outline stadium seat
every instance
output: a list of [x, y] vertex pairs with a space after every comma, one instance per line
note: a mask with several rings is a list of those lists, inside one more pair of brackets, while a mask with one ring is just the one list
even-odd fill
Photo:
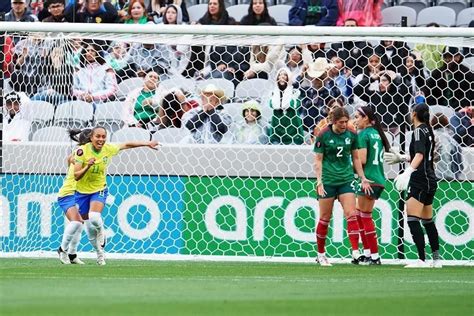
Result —
[[425, 26], [430, 23], [435, 22], [442, 26], [451, 26], [455, 25], [456, 21], [456, 14], [454, 10], [450, 8], [442, 6], [436, 6], [434, 7], [430, 7], [423, 10], [419, 12], [417, 19], [417, 26]]
[[120, 99], [124, 99], [130, 92], [138, 88], [143, 86], [143, 79], [138, 77], [134, 78], [130, 78], [123, 81], [118, 85], [117, 97]]
[[24, 109], [28, 119], [33, 122], [37, 122], [45, 125], [53, 122], [54, 115], [54, 105], [48, 102], [44, 101], [29, 101], [24, 105]]
[[41, 142], [67, 142], [71, 141], [69, 137], [67, 129], [63, 127], [57, 126], [48, 126], [50, 127], [45, 127], [37, 130], [33, 135], [32, 137], [32, 141]]
[[278, 25], [288, 25], [289, 23], [289, 11], [292, 7], [289, 5], [276, 5], [274, 6], [269, 6], [268, 9], [269, 15], [274, 18]]
[[89, 103], [82, 101], [71, 101], [58, 105], [56, 111], [54, 120], [54, 124], [59, 126], [75, 128], [82, 128], [88, 126], [92, 122], [93, 118], [93, 105]]
[[237, 4], [239, 5], [234, 5], [227, 8], [227, 11], [230, 17], [234, 18], [237, 21], [235, 22], [240, 22], [240, 21], [244, 16], [248, 14], [248, 10], [249, 6], [248, 4]]
[[467, 57], [469, 58], [464, 58], [463, 63], [466, 66], [472, 71], [474, 71], [474, 57]]
[[430, 106], [430, 113], [432, 117], [437, 113], [441, 113], [445, 115], [448, 119], [452, 117], [455, 113], [454, 109], [450, 107], [446, 106], [438, 105], [433, 105], [435, 106]]
[[254, 79], [244, 80], [237, 85], [235, 92], [235, 96], [234, 100], [243, 101], [250, 99], [258, 99], [259, 102], [267, 102], [269, 95], [273, 90], [273, 84], [269, 80], [256, 78]]
[[187, 9], [189, 16], [190, 22], [197, 22], [200, 18], [204, 16], [204, 15], [207, 11], [208, 4], [206, 3], [204, 4], [199, 4], [188, 7]]
[[118, 130], [123, 127], [124, 123], [122, 120], [122, 114], [124, 106], [122, 102], [118, 101], [113, 101], [98, 105], [96, 112], [94, 117], [96, 125], [105, 127], [108, 131], [113, 132]]
[[193, 79], [182, 77], [173, 76], [168, 79], [163, 81], [160, 83], [160, 87], [161, 87], [167, 90], [170, 90], [174, 88], [179, 88], [183, 90], [183, 91], [194, 92], [196, 87], [196, 83]]
[[470, 7], [465, 9], [460, 12], [459, 13], [457, 17], [456, 26], [461, 27], [467, 27], [472, 20], [474, 20], [474, 7]]
[[197, 87], [198, 91], [205, 88], [205, 86], [209, 84], [213, 84], [217, 87], [223, 89], [226, 95], [227, 99], [231, 100], [234, 96], [234, 88], [235, 90], [234, 84], [230, 81], [226, 79], [222, 78], [210, 78], [212, 79], [207, 79], [202, 81], [198, 81], [197, 83]]
[[411, 8], [415, 10], [418, 13], [430, 5], [429, 0], [401, 0], [400, 2], [399, 0], [399, 5]]
[[148, 141], [151, 139], [151, 135], [149, 131], [142, 128], [132, 127], [126, 127], [119, 130], [112, 134], [112, 139], [111, 137], [112, 142], [121, 143], [121, 142], [136, 141]]
[[416, 24], [416, 20], [417, 14], [415, 10], [411, 8], [403, 6], [394, 6], [382, 10], [382, 26], [397, 26], [401, 24], [401, 18], [405, 15], [407, 18], [408, 26], [412, 26]]
[[438, 5], [443, 6], [449, 7], [449, 8], [453, 9], [456, 13], [457, 14], [463, 10], [467, 7], [467, 3], [464, 1], [459, 1], [443, 0], [439, 0]]
[[170, 127], [163, 129], [159, 130], [153, 134], [152, 139], [164, 144], [176, 144], [181, 143], [181, 142], [186, 140], [191, 134], [188, 129], [184, 128], [179, 128]]

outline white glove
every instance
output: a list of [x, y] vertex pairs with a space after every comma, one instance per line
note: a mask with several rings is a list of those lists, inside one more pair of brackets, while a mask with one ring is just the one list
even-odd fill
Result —
[[388, 163], [390, 165], [408, 161], [408, 155], [400, 154], [398, 148], [394, 147], [392, 147], [391, 149], [390, 147], [390, 152], [385, 152], [384, 155], [384, 161]]
[[415, 169], [410, 166], [408, 166], [403, 173], [398, 175], [395, 179], [394, 184], [395, 188], [399, 191], [403, 191], [407, 190], [411, 175], [415, 170]]

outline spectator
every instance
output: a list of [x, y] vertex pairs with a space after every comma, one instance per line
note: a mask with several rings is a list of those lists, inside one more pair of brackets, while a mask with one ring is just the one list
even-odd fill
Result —
[[289, 12], [289, 25], [296, 26], [312, 25], [319, 26], [335, 26], [339, 14], [337, 0], [296, 0]]
[[37, 22], [38, 18], [34, 15], [27, 9], [26, 0], [11, 0], [11, 10], [5, 16], [5, 21], [8, 22]]
[[248, 10], [248, 14], [243, 17], [240, 22], [241, 25], [257, 25], [261, 24], [272, 25], [277, 25], [276, 20], [269, 15], [266, 0], [251, 0], [249, 6]]
[[157, 114], [157, 110], [160, 104], [163, 92], [159, 88], [159, 76], [155, 71], [150, 71], [145, 77], [143, 87], [135, 89], [128, 95], [124, 104], [124, 109], [122, 119], [128, 126], [140, 127], [145, 128], [147, 124], [156, 118]]
[[158, 73], [162, 80], [167, 76], [170, 65], [170, 61], [169, 52], [168, 48], [164, 45], [159, 44], [135, 43], [130, 50], [131, 61], [138, 77], [144, 77], [149, 71], [153, 71]]
[[158, 115], [156, 119], [149, 123], [147, 127], [151, 130], [158, 130], [170, 127], [178, 128], [182, 128], [182, 118], [185, 113], [193, 108], [198, 106], [198, 104], [193, 104], [186, 99], [186, 97], [181, 89], [176, 88], [168, 92], [168, 93], [164, 96], [158, 111]]
[[250, 67], [244, 74], [244, 79], [259, 78], [268, 79], [273, 69], [279, 60], [283, 59], [284, 49], [283, 45], [273, 45], [267, 46], [255, 45], [251, 47], [249, 67]]
[[22, 105], [22, 101], [19, 95], [15, 92], [11, 92], [4, 97], [5, 105], [3, 113], [3, 140], [8, 142], [11, 141], [28, 141], [29, 133], [31, 125], [31, 121], [27, 120]]
[[42, 22], [52, 22], [61, 23], [66, 22], [66, 17], [65, 19], [64, 13], [65, 7], [64, 0], [50, 0], [46, 2], [46, 7], [50, 15], [42, 20]]
[[236, 21], [231, 17], [229, 15], [225, 7], [224, 0], [210, 0], [208, 3], [208, 9], [204, 16], [198, 20], [198, 24], [209, 25], [235, 25]]
[[288, 68], [291, 72], [291, 76], [294, 80], [301, 74], [303, 67], [303, 65], [302, 50], [300, 46], [292, 46], [288, 51], [285, 60], [281, 59], [278, 63], [277, 69], [284, 67]]
[[381, 61], [382, 61], [381, 57], [373, 52], [368, 59], [368, 61], [367, 65], [363, 68], [363, 72], [355, 77], [354, 81], [353, 82], [354, 86], [360, 83], [361, 80], [365, 78], [378, 78], [378, 74], [383, 71], [385, 70], [385, 68]]
[[127, 24], [145, 24], [149, 23], [148, 16], [147, 18], [145, 4], [143, 0], [131, 0], [127, 10], [128, 14], [127, 13], [127, 18], [124, 19], [124, 23]]
[[333, 52], [329, 52], [325, 50], [327, 44], [323, 43], [313, 43], [308, 45], [303, 45], [302, 50], [302, 54], [303, 60], [305, 64], [309, 64], [313, 62], [318, 58], [325, 58], [330, 59], [334, 55]]
[[[357, 76], [362, 73], [368, 62], [368, 58], [373, 54], [373, 47], [369, 42], [365, 41], [343, 41], [345, 42], [333, 43], [330, 48], [338, 54], [342, 53], [346, 56], [345, 60], [345, 64], [352, 72], [353, 76]], [[348, 18], [344, 22], [344, 27], [357, 27], [358, 25], [356, 20]]]
[[128, 9], [129, 11], [130, 1], [128, 0], [108, 0], [106, 1], [110, 2], [117, 11], [119, 20], [119, 22], [124, 22], [129, 15]]
[[273, 115], [271, 121], [271, 125], [269, 134], [271, 144], [283, 144], [285, 145], [294, 144], [301, 145], [304, 141], [303, 122], [299, 114], [301, 102], [299, 98], [300, 92], [296, 89], [294, 89], [291, 83], [292, 81], [290, 69], [283, 68], [278, 71], [277, 76], [276, 85], [271, 96], [269, 104], [273, 111]]
[[474, 106], [467, 106], [456, 112], [454, 116], [450, 118], [450, 122], [452, 127], [453, 127], [455, 140], [463, 147], [470, 147], [474, 146]]
[[[191, 56], [191, 47], [188, 45], [168, 45], [169, 54], [170, 62], [171, 66], [170, 71], [174, 74], [178, 76], [182, 74], [188, 66]], [[175, 5], [171, 4], [166, 9], [164, 13], [163, 20], [163, 24], [168, 25], [178, 25], [182, 24], [182, 13], [180, 7]]]
[[43, 82], [43, 77], [42, 72], [44, 67], [45, 59], [49, 52], [50, 47], [48, 45], [44, 40], [36, 37], [28, 37], [20, 40], [14, 48], [13, 62], [14, 66], [14, 70], [12, 71], [10, 83], [15, 91], [24, 92], [29, 96], [34, 95]]
[[78, 99], [87, 102], [93, 102], [94, 106], [101, 102], [112, 100], [114, 99], [116, 90], [117, 92], [117, 83], [114, 71], [99, 54], [100, 48], [95, 44], [87, 44], [81, 54], [80, 64], [81, 68], [74, 74], [73, 85], [73, 95]]
[[213, 46], [210, 50], [208, 61], [208, 64], [202, 72], [201, 76], [207, 79], [212, 78], [223, 78], [233, 82], [236, 87], [239, 82], [243, 80], [244, 74], [249, 68], [249, 51], [247, 47], [237, 46]]
[[161, 19], [164, 18], [164, 14], [168, 5], [174, 5], [180, 8], [182, 13], [182, 21], [186, 23], [190, 22], [186, 4], [186, 1], [182, 0], [151, 0], [149, 3], [148, 11], [151, 17], [153, 15], [153, 19], [156, 24], [161, 23]]
[[127, 43], [119, 42], [113, 42], [111, 45], [111, 51], [105, 56], [105, 60], [109, 66], [113, 69], [116, 75], [117, 82], [119, 83], [124, 80], [135, 77], [135, 71], [130, 64], [130, 55], [128, 51], [129, 47]]
[[67, 51], [66, 56], [66, 63], [78, 69], [80, 68], [80, 61], [83, 49], [82, 41], [79, 39], [73, 39], [65, 41], [70, 49]]
[[431, 120], [431, 125], [434, 131], [435, 139], [435, 149], [434, 153], [435, 171], [436, 177], [440, 179], [451, 180], [461, 180], [462, 170], [463, 172], [462, 150], [461, 146], [456, 141], [453, 136], [453, 132], [450, 128], [448, 118], [441, 113], [436, 113]]
[[[309, 132], [313, 131], [317, 123], [322, 119], [327, 116], [327, 104], [331, 99], [340, 97], [342, 92], [335, 86], [335, 82], [329, 76], [329, 70], [335, 66], [329, 63], [326, 58], [317, 58], [315, 62], [310, 63], [304, 70], [301, 77], [307, 78], [311, 84], [309, 87], [299, 86], [302, 100], [302, 105], [300, 109], [300, 113], [303, 118], [304, 129]], [[302, 83], [302, 79], [297, 79], [297, 84]]]
[[182, 121], [185, 127], [191, 132], [193, 141], [200, 144], [231, 143], [233, 142], [233, 136], [230, 131], [232, 124], [232, 120], [231, 116], [227, 114], [223, 108], [222, 104], [226, 99], [224, 91], [212, 84], [208, 84], [201, 92], [202, 105], [187, 112], [183, 116]]
[[339, 52], [338, 55], [331, 58], [331, 61], [334, 66], [330, 71], [330, 75], [333, 79], [337, 88], [339, 89], [344, 97], [348, 103], [353, 103], [353, 78], [351, 72], [349, 68], [345, 66], [345, 60], [343, 52]]
[[429, 105], [440, 105], [449, 106], [457, 111], [464, 107], [471, 105], [474, 98], [474, 81], [473, 72], [469, 68], [462, 64], [463, 57], [458, 48], [452, 47], [448, 47], [443, 54], [443, 60], [444, 64], [438, 69], [434, 70], [428, 79], [423, 90]]
[[375, 0], [338, 0], [339, 17], [336, 25], [344, 25], [344, 21], [348, 19], [352, 19], [356, 21], [358, 26], [380, 26], [382, 19], [381, 11], [382, 7], [383, 1]]
[[[445, 49], [445, 45], [437, 44], [431, 44], [419, 43], [415, 45], [414, 51], [421, 53], [422, 60], [423, 60], [426, 68], [431, 72], [436, 69], [440, 68], [443, 64], [442, 53]], [[439, 27], [439, 24], [435, 23], [430, 23], [425, 26], [428, 27]]]
[[422, 93], [421, 89], [425, 86], [424, 67], [423, 61], [420, 53], [415, 51], [407, 56], [404, 61], [405, 66], [400, 69], [401, 73], [400, 74], [404, 85], [408, 88], [408, 92], [411, 96], [410, 105], [424, 102], [416, 102], [414, 98]]
[[37, 100], [46, 101], [56, 105], [58, 105], [71, 99], [73, 82], [73, 76], [75, 69], [73, 66], [69, 65], [65, 62], [65, 47], [61, 45], [53, 48], [50, 54], [46, 59], [43, 71], [45, 82], [39, 90], [33, 97], [32, 100]]
[[374, 106], [374, 112], [380, 116], [382, 125], [385, 129], [389, 129], [395, 135], [401, 124], [406, 122], [406, 117], [409, 112], [410, 95], [406, 86], [402, 84], [401, 79], [392, 71], [383, 71], [376, 75], [372, 75], [370, 78], [366, 77], [356, 86], [354, 88], [354, 93], [371, 106]]
[[400, 73], [402, 67], [403, 68], [404, 63], [403, 62], [405, 58], [409, 55], [410, 50], [405, 42], [400, 42], [388, 40], [382, 40], [379, 45], [375, 47], [375, 53], [381, 57], [381, 61], [384, 65], [385, 69]]
[[241, 144], [255, 145], [256, 144], [268, 144], [268, 138], [266, 134], [266, 126], [263, 125], [262, 121], [260, 104], [256, 100], [251, 100], [244, 103], [242, 109], [242, 114], [244, 118], [244, 122], [239, 128], [237, 132], [236, 139], [236, 143]]
[[29, 5], [31, 14], [35, 15], [38, 19], [39, 21], [43, 21], [44, 19], [50, 15], [50, 14], [47, 9], [47, 6], [45, 5], [47, 1], [41, 0], [30, 0], [30, 1]]
[[80, 23], [114, 23], [118, 22], [118, 14], [116, 8], [109, 2], [104, 2], [104, 0], [85, 0], [81, 5], [79, 0], [75, 0], [72, 4], [70, 4], [66, 7], [65, 14], [67, 22]]

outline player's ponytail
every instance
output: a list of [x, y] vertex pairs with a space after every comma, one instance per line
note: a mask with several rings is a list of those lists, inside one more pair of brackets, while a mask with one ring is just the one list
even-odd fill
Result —
[[[420, 103], [415, 106], [414, 111], [418, 120], [422, 123], [426, 124], [431, 137], [432, 142], [431, 147], [431, 151], [430, 156], [434, 158], [435, 142], [435, 138], [434, 134], [433, 129], [430, 122], [430, 117], [429, 106], [424, 103]], [[432, 167], [434, 170], [434, 159], [432, 159], [431, 162]]]
[[91, 134], [92, 130], [88, 128], [83, 130], [79, 129], [69, 129], [68, 132], [70, 139], [78, 143], [78, 145], [83, 145], [89, 143], [90, 141]]
[[362, 106], [357, 110], [359, 113], [361, 115], [368, 118], [371, 125], [376, 129], [378, 133], [381, 138], [385, 151], [388, 152], [390, 149], [390, 144], [382, 128], [379, 117], [374, 111], [372, 107], [368, 106]]

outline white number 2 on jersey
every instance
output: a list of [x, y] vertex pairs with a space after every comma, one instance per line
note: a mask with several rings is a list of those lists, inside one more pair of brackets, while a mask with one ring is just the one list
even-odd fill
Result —
[[342, 151], [343, 153], [343, 148], [342, 146], [338, 146], [337, 148], [337, 152], [336, 157], [343, 157]]

